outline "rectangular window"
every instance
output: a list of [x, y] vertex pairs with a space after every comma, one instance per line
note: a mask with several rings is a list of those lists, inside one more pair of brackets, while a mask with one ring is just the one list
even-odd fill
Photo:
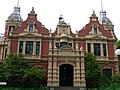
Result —
[[33, 41], [26, 41], [26, 47], [25, 54], [32, 54], [33, 52]]
[[59, 43], [60, 42], [56, 42], [56, 48], [59, 49], [60, 48]]
[[12, 30], [16, 27], [14, 26], [9, 26], [8, 35], [10, 34], [11, 30]]
[[106, 44], [103, 44], [103, 55], [106, 56], [107, 56], [106, 48]]
[[94, 33], [96, 36], [97, 32], [97, 27], [94, 27]]
[[36, 55], [39, 55], [40, 51], [40, 42], [38, 40], [36, 43]]
[[23, 41], [20, 41], [19, 46], [19, 53], [22, 53], [23, 51]]
[[33, 32], [33, 24], [30, 24], [29, 27], [29, 32]]
[[72, 48], [72, 43], [68, 43], [70, 47], [71, 46]]
[[91, 53], [91, 44], [89, 43], [87, 43], [87, 47], [88, 53]]
[[112, 69], [105, 69], [101, 70], [103, 71], [103, 76], [111, 80], [112, 78]]
[[94, 43], [94, 54], [97, 56], [101, 56], [100, 44], [98, 43]]

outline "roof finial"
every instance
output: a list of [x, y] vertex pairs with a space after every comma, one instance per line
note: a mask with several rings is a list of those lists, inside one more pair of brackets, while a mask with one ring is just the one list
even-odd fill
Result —
[[101, 1], [101, 10], [102, 8], [101, 12], [103, 12], [103, 5], [102, 0]]
[[93, 15], [92, 13], [91, 17], [97, 17], [95, 13], [95, 10], [93, 10]]
[[17, 8], [19, 4], [19, 0], [18, 0], [17, 4]]

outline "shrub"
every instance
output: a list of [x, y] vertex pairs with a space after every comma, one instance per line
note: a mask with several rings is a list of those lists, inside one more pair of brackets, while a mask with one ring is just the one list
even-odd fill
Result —
[[114, 74], [112, 78], [112, 81], [115, 83], [120, 83], [120, 73], [116, 73], [118, 74]]

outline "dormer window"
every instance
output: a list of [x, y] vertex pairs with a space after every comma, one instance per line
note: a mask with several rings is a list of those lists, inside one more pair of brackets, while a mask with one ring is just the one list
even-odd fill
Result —
[[33, 32], [33, 24], [29, 24], [29, 32]]
[[97, 27], [94, 27], [94, 33], [96, 36], [97, 32]]

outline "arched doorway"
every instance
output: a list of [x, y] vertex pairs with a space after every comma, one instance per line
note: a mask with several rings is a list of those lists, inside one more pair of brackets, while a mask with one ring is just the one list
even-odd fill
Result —
[[60, 66], [59, 75], [59, 86], [73, 86], [73, 66], [69, 64], [64, 64]]

